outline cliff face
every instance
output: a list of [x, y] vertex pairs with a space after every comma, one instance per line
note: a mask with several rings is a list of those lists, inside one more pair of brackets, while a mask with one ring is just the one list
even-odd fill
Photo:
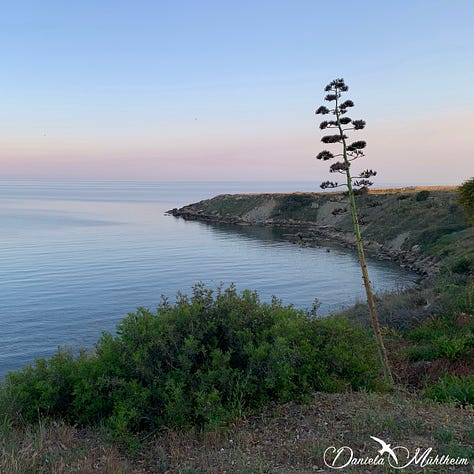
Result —
[[[361, 228], [367, 250], [376, 257], [398, 261], [402, 265], [426, 275], [437, 270], [440, 253], [432, 251], [436, 243], [449, 235], [463, 233], [462, 238], [472, 238], [467, 220], [457, 202], [457, 196], [454, 188], [442, 188], [428, 189], [407, 188], [403, 189], [373, 191], [357, 197]], [[293, 228], [287, 239], [303, 245], [318, 245], [328, 241], [350, 247], [355, 245], [347, 196], [343, 193], [291, 193], [287, 194], [257, 194], [221, 195], [168, 212], [173, 215], [189, 220], [245, 225], [261, 225]]]

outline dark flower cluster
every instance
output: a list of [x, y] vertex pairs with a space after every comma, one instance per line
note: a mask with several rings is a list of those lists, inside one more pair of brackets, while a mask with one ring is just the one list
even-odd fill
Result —
[[355, 180], [353, 183], [354, 186], [359, 187], [365, 187], [370, 186], [374, 183], [369, 180], [365, 179], [360, 179], [362, 180]]
[[334, 120], [328, 121], [325, 120], [320, 123], [320, 129], [325, 129], [329, 127], [330, 128], [336, 128], [338, 125], [337, 121], [332, 121]]
[[320, 187], [323, 189], [331, 188], [335, 188], [338, 187], [338, 183], [336, 182], [326, 181], [322, 183], [321, 183]]
[[341, 79], [336, 79], [330, 82], [325, 88], [326, 92], [337, 89], [344, 92], [348, 90], [348, 86], [345, 84], [344, 79], [340, 78]]
[[322, 121], [320, 124], [320, 129], [322, 130], [326, 128], [327, 128], [328, 124], [329, 124], [328, 121]]
[[346, 101], [340, 104], [339, 107], [343, 109], [349, 108], [350, 107], [354, 107], [354, 102], [351, 100], [346, 100]]
[[329, 171], [332, 173], [337, 172], [344, 173], [348, 168], [345, 163], [341, 162], [336, 162], [331, 165]]
[[325, 100], [328, 101], [334, 101], [339, 98], [340, 98], [340, 94], [328, 94], [325, 96]]
[[333, 135], [323, 136], [321, 139], [322, 142], [327, 144], [330, 143], [337, 143], [344, 139], [348, 137], [344, 135], [342, 136], [339, 134], [335, 135]]
[[354, 151], [360, 149], [362, 149], [366, 147], [366, 142], [364, 141], [355, 141], [347, 147], [347, 150], [350, 151]]
[[323, 150], [315, 157], [320, 160], [326, 161], [335, 157], [334, 156], [330, 151], [325, 150]]
[[360, 173], [360, 178], [362, 178], [366, 179], [377, 175], [377, 172], [371, 169], [367, 169]]
[[350, 155], [350, 161], [352, 161], [358, 158], [365, 156], [364, 152], [361, 150], [348, 150], [347, 153], [349, 157]]
[[354, 127], [355, 130], [359, 130], [364, 129], [366, 122], [363, 120], [354, 120], [352, 123]]
[[347, 112], [347, 108], [355, 106], [352, 100], [346, 100], [346, 101], [339, 105], [338, 109], [340, 114], [344, 114]]
[[323, 106], [320, 106], [315, 112], [315, 114], [328, 114], [330, 111], [327, 107]]

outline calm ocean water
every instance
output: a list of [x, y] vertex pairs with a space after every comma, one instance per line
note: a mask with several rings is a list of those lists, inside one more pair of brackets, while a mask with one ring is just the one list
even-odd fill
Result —
[[[33, 362], [35, 358], [49, 356], [61, 345], [91, 347], [103, 331], [113, 331], [117, 322], [140, 305], [154, 310], [163, 293], [173, 299], [178, 289], [188, 293], [194, 283], [201, 281], [213, 287], [234, 282], [239, 289], [250, 288], [258, 291], [264, 301], [274, 295], [298, 307], [310, 307], [315, 297], [322, 303], [320, 311], [322, 315], [364, 298], [363, 287], [356, 255], [345, 250], [313, 248], [301, 248], [283, 241], [280, 233], [267, 228], [232, 228], [185, 221], [163, 214], [166, 210], [223, 193], [243, 192], [316, 191], [318, 186], [306, 183], [182, 183], [0, 181], [0, 375]], [[417, 277], [389, 263], [370, 261], [369, 270], [376, 290], [383, 291], [399, 288], [413, 282]]]

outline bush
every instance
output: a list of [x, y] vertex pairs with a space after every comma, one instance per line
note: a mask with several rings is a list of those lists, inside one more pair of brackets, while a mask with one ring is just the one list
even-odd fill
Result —
[[435, 360], [439, 355], [437, 349], [430, 345], [417, 345], [412, 347], [408, 351], [408, 359], [414, 362], [422, 360], [426, 360], [428, 361]]
[[397, 196], [397, 200], [399, 201], [409, 199], [410, 195], [406, 194], [401, 194]]
[[415, 197], [415, 200], [419, 202], [422, 201], [426, 201], [430, 195], [430, 191], [426, 190], [422, 190], [417, 193]]
[[474, 351], [474, 317], [472, 313], [473, 307], [474, 285], [461, 286], [452, 284], [445, 287], [442, 294], [438, 297], [438, 315], [427, 319], [408, 333], [408, 338], [418, 343], [409, 349], [409, 356], [410, 360], [434, 360], [440, 358], [447, 358], [453, 360], [469, 357]]
[[245, 291], [239, 294], [233, 286], [215, 291], [196, 284], [191, 297], [180, 294], [173, 306], [164, 298], [156, 313], [141, 308], [124, 319], [118, 326], [116, 336], [105, 333], [97, 343], [95, 353], [88, 355], [83, 351], [75, 358], [71, 351], [60, 351], [48, 360], [39, 359], [35, 366], [8, 374], [0, 395], [0, 407], [11, 416], [16, 414], [31, 422], [44, 415], [80, 424], [104, 424], [116, 438], [126, 440], [131, 433], [153, 430], [160, 426], [216, 426], [252, 411], [271, 401], [286, 401], [300, 398], [311, 390], [371, 389], [380, 373], [374, 344], [370, 333], [343, 318], [333, 317], [322, 319], [313, 318], [309, 313], [283, 305], [276, 299], [270, 304], [260, 302], [256, 293]]
[[474, 405], [474, 376], [447, 376], [445, 377], [441, 377], [437, 383], [428, 387], [425, 392], [426, 396], [440, 402], [451, 402], [461, 406]]
[[473, 177], [461, 185], [458, 190], [458, 199], [460, 203], [463, 207], [466, 214], [472, 223], [474, 223], [474, 177]]
[[[439, 289], [438, 300], [439, 313], [443, 316], [443, 319], [451, 320], [461, 313], [466, 313], [470, 315], [469, 320], [471, 331], [474, 331], [474, 282], [470, 282], [467, 276], [466, 281], [462, 281], [463, 275], [458, 283], [446, 283]], [[465, 333], [467, 328], [464, 328]]]
[[66, 413], [73, 401], [73, 392], [76, 375], [76, 369], [81, 366], [84, 361], [85, 353], [81, 352], [78, 357], [74, 358], [72, 350], [59, 349], [57, 353], [48, 360], [38, 359], [34, 367], [28, 366], [20, 372], [12, 372], [6, 375], [6, 386], [2, 387], [0, 406], [3, 412], [7, 409], [13, 415], [19, 415], [26, 420], [33, 420], [40, 414]]
[[474, 269], [474, 262], [472, 258], [469, 258], [465, 256], [463, 256], [459, 258], [451, 265], [451, 271], [455, 273], [464, 274], [468, 274], [473, 273]]

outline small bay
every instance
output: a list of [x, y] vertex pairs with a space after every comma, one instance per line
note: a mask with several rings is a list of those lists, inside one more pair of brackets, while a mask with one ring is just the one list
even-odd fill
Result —
[[[91, 347], [103, 331], [111, 331], [122, 318], [139, 306], [155, 309], [163, 294], [173, 300], [178, 291], [189, 293], [193, 285], [200, 281], [211, 287], [235, 283], [239, 290], [246, 288], [258, 291], [263, 300], [269, 301], [273, 295], [299, 308], [309, 308], [316, 297], [321, 303], [320, 314], [324, 315], [365, 298], [356, 253], [344, 249], [302, 248], [285, 241], [281, 230], [259, 227], [220, 226], [186, 221], [165, 215], [166, 210], [223, 193], [317, 191], [317, 183], [267, 183], [166, 182], [0, 181], [0, 376], [33, 362], [36, 357], [46, 357], [55, 352], [58, 346]], [[413, 283], [417, 277], [392, 263], [370, 260], [369, 270], [375, 289], [380, 292], [399, 289]]]

